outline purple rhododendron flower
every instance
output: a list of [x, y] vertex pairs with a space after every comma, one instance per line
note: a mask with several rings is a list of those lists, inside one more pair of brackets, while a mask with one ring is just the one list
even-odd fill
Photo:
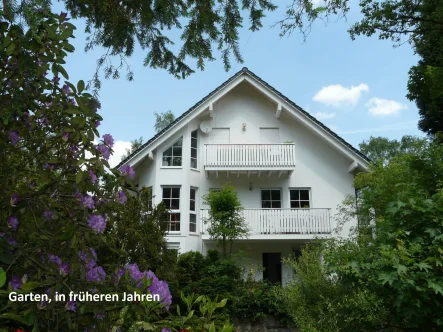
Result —
[[89, 227], [94, 230], [99, 234], [102, 234], [106, 226], [106, 222], [102, 215], [92, 215], [90, 216], [89, 216], [87, 220], [88, 224]]
[[62, 136], [62, 138], [65, 142], [66, 141], [69, 139], [69, 133], [65, 132], [64, 132]]
[[61, 265], [62, 263], [62, 261], [58, 256], [51, 254], [49, 255], [48, 256], [48, 261], [51, 262], [58, 264], [56, 265]]
[[69, 95], [71, 92], [71, 91], [68, 85], [64, 84], [62, 90], [63, 88], [63, 93], [64, 91], [65, 95]]
[[130, 264], [126, 265], [126, 270], [128, 270], [130, 274], [130, 277], [135, 281], [139, 281], [143, 278], [144, 274], [144, 273], [140, 271], [138, 265], [134, 263], [135, 264]]
[[105, 144], [110, 147], [112, 148], [114, 144], [114, 140], [112, 136], [110, 134], [106, 134], [102, 136]]
[[18, 276], [14, 275], [11, 279], [10, 282], [10, 286], [12, 290], [16, 290], [20, 289], [22, 285], [22, 281], [21, 280]]
[[76, 312], [76, 305], [75, 301], [68, 301], [66, 304], [65, 308], [67, 309], [65, 310]]
[[99, 282], [105, 279], [106, 278], [106, 274], [102, 267], [101, 266], [97, 266], [87, 271], [86, 276], [86, 280], [89, 281], [94, 281]]
[[171, 332], [171, 330], [167, 328], [162, 328], [161, 332]]
[[101, 121], [96, 121], [95, 124], [96, 128], [100, 126], [101, 125]]
[[62, 22], [67, 21], [68, 21], [71, 19], [67, 17], [67, 12], [63, 12], [63, 10], [60, 14], [60, 16], [62, 20]]
[[50, 220], [54, 219], [54, 213], [52, 211], [48, 210], [46, 210], [45, 212], [44, 210], [43, 217], [45, 219]]
[[157, 294], [162, 299], [161, 303], [166, 305], [166, 309], [169, 310], [169, 308], [172, 303], [172, 296], [169, 289], [168, 285], [165, 281], [161, 280], [156, 279], [158, 278], [154, 278], [153, 277], [151, 286], [148, 287], [152, 295]]
[[64, 276], [68, 275], [70, 271], [69, 264], [67, 263], [63, 263], [59, 265], [59, 270], [61, 275]]
[[120, 170], [122, 174], [127, 176], [131, 179], [133, 179], [135, 175], [135, 172], [131, 166], [127, 164], [121, 167]]
[[60, 79], [58, 76], [54, 76], [52, 80], [54, 83], [59, 83]]
[[13, 193], [10, 200], [10, 204], [11, 206], [15, 206], [19, 199], [19, 198], [17, 193]]
[[103, 320], [104, 318], [104, 312], [100, 311], [102, 312], [100, 312], [96, 314], [96, 318], [99, 320]]
[[95, 250], [93, 248], [89, 248], [94, 258], [97, 259], [97, 255]]
[[17, 217], [16, 216], [12, 216], [8, 218], [8, 226], [12, 228], [15, 232], [17, 230], [19, 223], [19, 221]]
[[125, 270], [123, 269], [118, 269], [118, 270], [115, 274], [113, 280], [115, 282], [116, 282], [125, 274]]
[[90, 169], [89, 174], [91, 178], [91, 180], [94, 184], [97, 180], [97, 177], [95, 173], [91, 170]]
[[93, 209], [95, 208], [94, 204], [94, 200], [92, 196], [86, 195], [87, 196], [83, 196], [81, 201], [83, 205], [84, 206], [90, 208], [88, 209]]
[[8, 133], [8, 138], [12, 141], [10, 142], [14, 145], [16, 145], [20, 139], [20, 137], [17, 131], [15, 130], [13, 130]]
[[105, 145], [103, 144], [99, 144], [97, 147], [97, 149], [102, 155], [105, 160], [108, 160], [110, 156], [111, 152], [109, 148]]
[[0, 239], [6, 240], [5, 241], [9, 244], [14, 246], [16, 245], [16, 241], [8, 235], [7, 235], [2, 232], [0, 232]]
[[118, 200], [120, 204], [125, 204], [127, 200], [127, 198], [124, 192], [123, 191], [119, 191], [118, 194]]

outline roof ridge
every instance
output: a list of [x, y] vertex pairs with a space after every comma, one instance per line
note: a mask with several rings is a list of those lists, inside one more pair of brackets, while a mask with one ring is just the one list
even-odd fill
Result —
[[368, 157], [334, 132], [328, 127], [309, 113], [303, 109], [294, 102], [277, 90], [246, 67], [244, 67], [237, 72], [203, 98], [182, 114], [166, 127], [155, 135], [145, 143], [126, 157], [116, 166], [117, 168], [121, 166], [130, 159], [159, 137], [165, 133], [187, 115], [232, 81], [239, 76], [245, 73], [250, 75], [279, 96], [300, 112], [318, 125], [338, 140], [348, 148], [368, 162], [373, 162]]

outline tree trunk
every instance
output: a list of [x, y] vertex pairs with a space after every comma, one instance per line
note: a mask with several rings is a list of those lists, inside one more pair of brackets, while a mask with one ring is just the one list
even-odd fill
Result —
[[226, 238], [224, 235], [222, 239], [223, 254], [223, 258], [226, 258], [227, 254], [226, 242]]

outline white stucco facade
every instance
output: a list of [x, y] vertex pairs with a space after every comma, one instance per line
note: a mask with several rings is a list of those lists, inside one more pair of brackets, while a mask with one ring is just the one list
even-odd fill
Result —
[[[205, 253], [209, 249], [216, 248], [215, 244], [204, 231], [201, 209], [205, 209], [203, 197], [211, 188], [220, 188], [229, 181], [236, 189], [248, 216], [246, 221], [254, 225], [249, 238], [237, 241], [233, 250], [244, 250], [251, 264], [262, 267], [269, 253], [279, 253], [281, 257], [286, 257], [306, 242], [316, 237], [330, 236], [330, 230], [335, 227], [334, 217], [337, 207], [347, 195], [354, 195], [353, 180], [355, 171], [364, 170], [369, 162], [313, 121], [251, 75], [249, 71], [244, 70], [185, 116], [126, 162], [134, 166], [137, 175], [136, 182], [139, 187], [152, 187], [154, 205], [162, 201], [165, 188], [179, 188], [179, 209], [174, 209], [175, 213], [180, 214], [179, 230], [168, 232], [167, 240], [171, 247], [183, 252], [193, 250]], [[164, 152], [182, 137], [181, 162], [179, 166], [165, 166]], [[190, 215], [195, 212], [190, 210], [191, 187], [195, 192], [196, 231], [190, 231]], [[219, 148], [225, 154], [208, 168], [208, 149]], [[191, 136], [194, 131], [194, 143], [196, 135], [197, 167], [191, 168]], [[290, 198], [301, 197], [309, 192], [309, 203], [302, 203], [310, 208], [300, 210], [294, 207], [298, 203]], [[282, 264], [280, 280], [284, 283], [292, 275], [292, 271]], [[270, 202], [264, 201], [270, 191], [265, 190], [273, 190], [273, 209], [262, 209]], [[207, 134], [199, 126], [203, 121], [212, 128]], [[258, 153], [259, 148], [268, 152], [264, 157]], [[256, 279], [263, 278], [263, 273], [258, 271]], [[222, 159], [235, 159], [223, 164]], [[206, 144], [219, 144], [211, 147]], [[316, 227], [310, 226], [311, 221]]]

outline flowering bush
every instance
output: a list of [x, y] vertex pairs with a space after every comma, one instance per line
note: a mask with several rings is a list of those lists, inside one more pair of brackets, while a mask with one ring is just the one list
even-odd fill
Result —
[[[94, 248], [100, 245], [107, 247], [106, 232], [115, 221], [116, 209], [127, 202], [126, 193], [120, 189], [131, 185], [130, 180], [136, 174], [129, 165], [120, 170], [110, 168], [108, 162], [115, 141], [109, 133], [100, 137], [97, 129], [102, 118], [97, 112], [101, 104], [85, 90], [85, 83], [81, 80], [75, 85], [68, 81], [69, 77], [63, 66], [65, 56], [75, 48], [68, 41], [75, 28], [63, 14], [44, 17], [38, 26], [25, 32], [17, 25], [0, 22], [0, 63], [5, 65], [0, 72], [0, 200], [0, 259], [0, 292], [7, 295], [0, 298], [0, 326], [33, 331], [58, 330], [91, 330], [106, 331], [134, 325], [140, 320], [151, 326], [151, 330], [160, 331], [167, 327], [162, 320], [167, 314], [172, 302], [168, 284], [160, 279], [151, 271], [141, 271], [136, 264], [120, 265], [116, 262], [102, 264]], [[69, 294], [119, 294], [120, 301], [85, 302], [78, 298], [70, 299]], [[124, 293], [151, 294], [159, 297], [153, 301], [121, 301]], [[13, 290], [20, 295], [43, 294], [48, 296], [35, 300], [13, 300], [8, 298]], [[134, 321], [126, 319], [122, 325], [122, 309], [133, 316]], [[67, 297], [56, 300], [56, 294], [63, 294]], [[108, 245], [109, 250], [118, 250]]]

